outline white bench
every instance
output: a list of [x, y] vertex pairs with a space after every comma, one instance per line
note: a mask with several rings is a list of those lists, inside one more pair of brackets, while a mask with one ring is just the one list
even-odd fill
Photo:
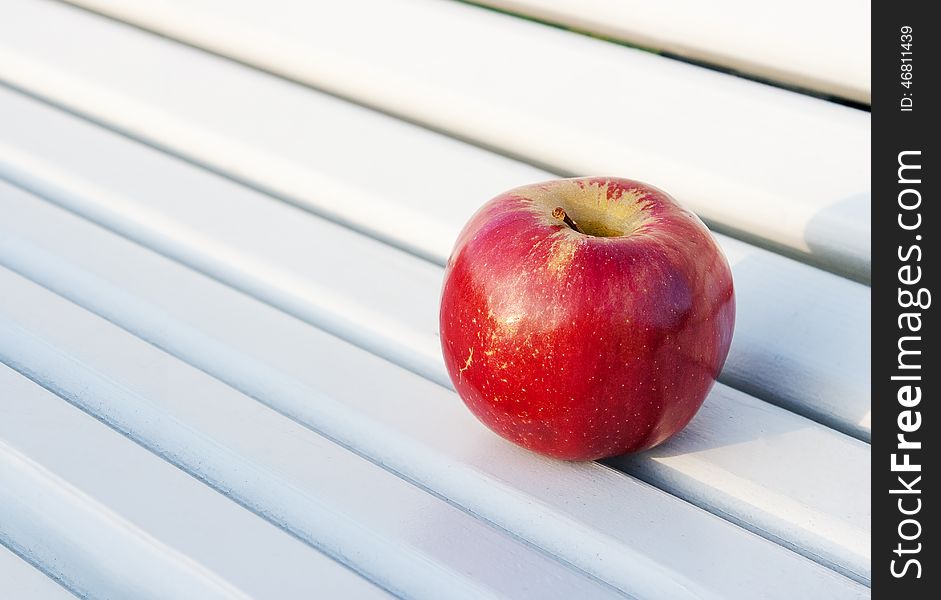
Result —
[[[677, 193], [719, 229], [764, 247], [718, 235], [733, 266], [740, 313], [732, 352], [718, 384], [689, 428], [659, 450], [600, 463], [570, 464], [543, 459], [502, 442], [476, 422], [451, 390], [438, 351], [436, 320], [441, 268], [459, 227], [480, 203], [503, 189], [554, 174], [99, 15], [45, 0], [7, 0], [12, 18], [0, 21], [0, 106], [0, 314], [0, 447], [0, 542], [77, 593], [99, 596], [342, 597], [540, 597], [867, 597], [870, 574], [869, 297], [868, 281], [868, 114], [458, 3], [355, 1], [330, 10], [279, 2], [78, 2], [140, 25], [564, 173], [604, 171], [650, 179]], [[555, 60], [598, 74], [611, 67], [652, 76], [656, 90], [632, 99], [553, 95], [537, 106], [512, 92]], [[687, 138], [697, 117], [704, 138], [727, 126], [709, 152], [670, 144]], [[12, 586], [35, 575], [13, 554], [0, 560], [16, 568]], [[672, 115], [654, 149], [645, 155], [653, 121]], [[610, 131], [566, 109], [573, 104], [613, 123]], [[759, 177], [743, 184], [726, 161], [741, 159], [738, 167]], [[800, 137], [813, 135], [813, 152], [795, 156]], [[356, 10], [378, 19], [351, 30]], [[481, 64], [494, 79], [468, 86]], [[409, 43], [392, 43], [392, 17]], [[636, 125], [639, 137], [611, 136]], [[355, 45], [344, 40], [341, 31], [358, 31]], [[619, 109], [646, 119], [614, 119]], [[498, 99], [490, 85], [509, 85]]]
[[769, 80], [867, 104], [871, 97], [870, 53], [871, 8], [869, 0], [793, 0], [789, 2], [754, 2], [747, 0], [713, 0], [709, 2], [693, 2], [681, 0], [662, 0], [653, 4], [642, 0], [476, 0], [480, 4], [522, 14], [586, 32], [711, 64], [765, 80]]

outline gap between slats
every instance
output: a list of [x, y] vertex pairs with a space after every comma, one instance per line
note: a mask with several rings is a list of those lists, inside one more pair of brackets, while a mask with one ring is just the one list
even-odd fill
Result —
[[[21, 554], [0, 536], [0, 595], [8, 593], [11, 587], [16, 586], [17, 596], [2, 596], [18, 600], [73, 600], [81, 597], [77, 591], [71, 589], [52, 572]], [[31, 590], [23, 590], [27, 585]]]

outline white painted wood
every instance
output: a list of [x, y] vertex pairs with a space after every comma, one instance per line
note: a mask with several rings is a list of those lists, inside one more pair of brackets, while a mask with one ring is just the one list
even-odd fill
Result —
[[[659, 476], [660, 480], [657, 484], [670, 488], [671, 486], [675, 489], [682, 490], [684, 485], [682, 482], [683, 479], [689, 480], [695, 477], [699, 477], [701, 472], [705, 472], [702, 467], [702, 463], [699, 463], [699, 472], [694, 475], [690, 475], [690, 473], [696, 470], [689, 465], [696, 466], [697, 461], [689, 460], [689, 457], [685, 455], [692, 450], [702, 450], [704, 447], [696, 445], [700, 442], [693, 441], [697, 443], [693, 443], [685, 447], [682, 453], [683, 455], [682, 459], [678, 461], [673, 461], [674, 465], [679, 465], [679, 469], [670, 465], [672, 456], [668, 455], [667, 456], [658, 458], [661, 464], [667, 465], [667, 469], [660, 469], [660, 475], [658, 475], [658, 468], [648, 468], [645, 472], [643, 467], [638, 467], [636, 465], [629, 467], [643, 473], [645, 477], [657, 479]], [[708, 465], [717, 464], [721, 464], [723, 460], [727, 461], [734, 465], [736, 452], [730, 450], [727, 454], [722, 452], [716, 453], [710, 457], [704, 462]], [[713, 436], [710, 441], [709, 436], [702, 436], [707, 439], [707, 443], [724, 443], [728, 441], [725, 431], [719, 435]], [[839, 535], [846, 539], [850, 539], [854, 533], [851, 528], [838, 531]], [[719, 415], [711, 418], [718, 423], [728, 419], [728, 415], [720, 411], [714, 414]], [[758, 406], [762, 410], [768, 410], [768, 408], [749, 399], [745, 404], [751, 406]], [[847, 588], [845, 589], [841, 588], [841, 591], [845, 592], [848, 590], [852, 593], [861, 594], [865, 593], [857, 588]], [[703, 495], [708, 499], [701, 501], [707, 504], [711, 502], [715, 505], [715, 501], [708, 498], [708, 493]], [[706, 584], [697, 581], [696, 585], [715, 585], [710, 579], [710, 582]], [[768, 490], [761, 490], [765, 498], [770, 497], [774, 495], [769, 496]], [[726, 485], [730, 478], [724, 477], [722, 485]], [[833, 439], [831, 434], [827, 431], [826, 435], [828, 440]], [[736, 592], [741, 592], [744, 597], [747, 592], [742, 592], [738, 588], [734, 588]], [[671, 476], [681, 481], [677, 484], [675, 481], [671, 481]], [[261, 371], [255, 370], [250, 373], [256, 375]], [[374, 403], [374, 396], [372, 396], [367, 399]], [[262, 381], [266, 384], [270, 383], [267, 380], [259, 379], [259, 381]], [[726, 592], [730, 591], [728, 587], [722, 589], [722, 591]], [[410, 381], [416, 379], [410, 375], [408, 375]], [[773, 421], [776, 417], [769, 417], [769, 422]], [[317, 388], [311, 387], [305, 391], [309, 391]], [[660, 593], [664, 590], [661, 588], [657, 588]], [[230, 323], [227, 327], [231, 328], [234, 326]], [[639, 584], [635, 583], [634, 585], [647, 585], [643, 583]], [[369, 322], [371, 319], [367, 319], [362, 322]], [[825, 431], [825, 430], [818, 428], [817, 431]], [[43, 355], [44, 358], [48, 358], [49, 355]], [[356, 353], [358, 355], [367, 356], [360, 353]], [[49, 350], [41, 348], [40, 350], [44, 351]], [[255, 385], [262, 386], [261, 382]], [[845, 586], [845, 581], [840, 584]], [[214, 307], [218, 310], [218, 304]], [[355, 327], [351, 327], [351, 331], [355, 329]], [[777, 409], [771, 409], [772, 413]], [[663, 475], [663, 473], [669, 473], [669, 475]], [[760, 419], [764, 419], [766, 417], [759, 417]], [[816, 515], [810, 515], [815, 518], [816, 518]], [[377, 360], [375, 359], [369, 358], [369, 360]], [[659, 585], [664, 585], [661, 581]], [[297, 327], [296, 322], [293, 326]], [[17, 341], [22, 341], [22, 339], [18, 339]], [[743, 399], [745, 397], [739, 394]], [[730, 467], [721, 467], [727, 469]], [[525, 514], [523, 511], [519, 514]], [[34, 346], [33, 350], [37, 350]], [[446, 392], [438, 392], [442, 393], [446, 394]], [[729, 594], [721, 594], [725, 596]], [[682, 586], [682, 579], [680, 584]], [[103, 361], [101, 364], [105, 364]], [[788, 418], [792, 418], [789, 415]], [[862, 447], [861, 445], [856, 447]], [[712, 493], [711, 489], [709, 493]]]
[[0, 544], [0, 597], [21, 600], [74, 600], [75, 597], [53, 580]]
[[720, 238], [720, 243], [732, 266], [736, 298], [736, 327], [730, 354], [720, 376], [721, 381], [867, 442], [871, 440], [871, 293], [870, 288], [737, 241]]
[[[0, 174], [220, 279], [448, 386], [435, 339], [440, 270], [264, 197], [14, 93], [0, 89], [0, 108], [11, 117], [0, 123]], [[870, 290], [866, 287], [720, 235], [717, 239], [732, 262], [738, 300], [737, 331], [722, 380], [755, 395], [868, 441], [870, 434]], [[363, 177], [357, 177], [358, 157], [352, 152], [341, 156], [313, 146], [296, 151], [312, 158], [311, 175], [304, 184], [313, 203], [337, 219], [443, 263], [462, 224], [486, 195], [523, 181], [548, 177], [527, 167], [439, 138], [433, 144], [403, 145], [414, 159], [443, 160], [439, 165], [458, 179], [462, 165], [471, 165], [475, 181], [449, 188], [442, 198], [438, 186], [423, 188], [409, 170], [387, 171], [381, 156], [370, 156]], [[343, 117], [351, 125], [362, 117], [362, 130], [379, 139], [408, 127], [349, 105]], [[266, 172], [280, 145], [313, 139], [313, 131], [290, 136], [285, 132], [267, 141], [255, 139], [265, 153], [255, 166]], [[298, 103], [315, 96], [291, 85], [274, 83], [299, 94]], [[346, 249], [348, 260], [329, 259], [341, 248]], [[328, 107], [315, 104], [308, 109], [318, 115]], [[271, 170], [276, 179], [284, 172]], [[173, 137], [190, 135], [180, 130]]]
[[615, 592], [400, 478], [67, 301], [5, 269], [0, 270], [0, 360], [188, 472], [201, 479], [302, 540], [352, 567], [395, 595], [413, 598], [439, 598], [443, 589], [453, 598], [542, 598], [615, 597]]
[[638, 0], [471, 0], [474, 2], [598, 35], [733, 69], [747, 74], [869, 104], [871, 96], [871, 4], [869, 0], [796, 0], [788, 2], [755, 2], [747, 0], [661, 0], [657, 2]]
[[[569, 174], [608, 174], [632, 177], [663, 187], [722, 230], [792, 252], [827, 267], [868, 281], [870, 269], [870, 114], [465, 4], [435, 0], [349, 0], [340, 4], [286, 0], [81, 0], [77, 3], [382, 110]], [[5, 30], [5, 77], [42, 94], [52, 95], [125, 127], [130, 112], [144, 107], [126, 105], [142, 77], [149, 92], [145, 109], [164, 120], [130, 127], [169, 145], [183, 126], [173, 97], [185, 94], [188, 115], [207, 107], [215, 115], [186, 119], [189, 140], [205, 136], [215, 122], [254, 132], [281, 129], [301, 138], [294, 146], [318, 140], [328, 153], [351, 147], [364, 155], [355, 164], [368, 166], [370, 147], [383, 148], [383, 163], [402, 156], [405, 172], [441, 194], [478, 176], [469, 163], [443, 187], [433, 184], [437, 162], [412, 161], [408, 148], [382, 136], [366, 135], [360, 126], [343, 129], [319, 123], [315, 111], [292, 113], [280, 99], [264, 102], [258, 88], [240, 86], [216, 68], [210, 76], [198, 75], [199, 63], [181, 59], [142, 64], [126, 38], [140, 38], [139, 31], [118, 32], [93, 16], [40, 2], [22, 6]], [[218, 157], [207, 147], [184, 150], [225, 169], [249, 172], [258, 168], [239, 145], [230, 145]], [[87, 107], [94, 78], [104, 70], [113, 81], [105, 98], [95, 89], [96, 107]], [[253, 144], [265, 163], [278, 162], [287, 150], [267, 157]], [[120, 51], [106, 51], [109, 41], [121, 38]], [[62, 74], [83, 91], [62, 86]]]
[[[553, 177], [548, 172], [513, 161], [453, 139], [205, 53], [56, 3], [12, 0], [14, 19], [0, 20], [0, 80], [49, 97], [66, 106], [239, 179], [276, 192], [301, 205], [443, 264], [461, 225], [483, 202], [508, 188]], [[447, 217], [458, 210], [460, 223], [450, 223]]]
[[[254, 508], [306, 538], [315, 537], [328, 551], [339, 542], [345, 560], [366, 562], [408, 584], [392, 588], [418, 598], [444, 588], [451, 597], [491, 597], [492, 586], [536, 597], [605, 597], [605, 588], [590, 589], [583, 580], [573, 581], [574, 571], [559, 571], [558, 564], [523, 551], [518, 543], [462, 516], [451, 504], [414, 498], [418, 489], [395, 487], [387, 476], [346, 461], [340, 447], [322, 447], [318, 439], [257, 404], [243, 407], [236, 394], [54, 295], [0, 268], [0, 282], [8, 292], [0, 301], [0, 359], [56, 388], [102, 418], [132, 424], [131, 436], [150, 439], [168, 460], [190, 459], [202, 476], [216, 482]], [[373, 444], [396, 440], [382, 456], [384, 463], [417, 472], [435, 470], [449, 487], [461, 488], [528, 538], [555, 540], [547, 549], [588, 566], [639, 597], [704, 598], [802, 598], [866, 598], [868, 589], [644, 484], [594, 463], [574, 464], [542, 459], [495, 439], [435, 385], [359, 351], [369, 366], [333, 354], [344, 344], [336, 344], [299, 348], [289, 339], [284, 346], [294, 351], [290, 369], [322, 364], [314, 387], [299, 387], [296, 380], [279, 379], [271, 368], [260, 381], [257, 368], [243, 378], [276, 393], [291, 391], [288, 409], [341, 422], [352, 416], [332, 395], [354, 396], [388, 420], [404, 418], [447, 453], [440, 457], [419, 437], [398, 435], [363, 419], [346, 421]], [[200, 344], [196, 351], [225, 347], [198, 333], [185, 340]], [[402, 414], [414, 399], [428, 399], [426, 415]], [[473, 560], [475, 583], [463, 580], [459, 563]], [[416, 572], [412, 558], [420, 549], [433, 553]], [[723, 551], [705, 553], [701, 544], [688, 544], [690, 534]], [[405, 391], [388, 376], [390, 372], [411, 382]], [[266, 324], [245, 322], [238, 326], [256, 332]], [[473, 457], [473, 467], [461, 466], [460, 456]], [[366, 528], [372, 532], [369, 545], [360, 546]], [[240, 349], [228, 352], [230, 360], [243, 356]], [[456, 570], [440, 571], [445, 560]], [[335, 529], [345, 530], [342, 537], [329, 535]], [[283, 431], [271, 431], [274, 418]], [[450, 416], [436, 408], [452, 407]], [[243, 358], [232, 366], [251, 364]]]
[[[0, 263], [18, 271], [285, 413], [458, 503], [528, 539], [533, 535], [505, 516], [496, 497], [482, 504], [478, 489], [467, 486], [483, 469], [491, 478], [504, 479], [488, 465], [507, 462], [497, 457], [481, 466], [475, 455], [453, 457], [447, 446], [457, 444], [472, 420], [452, 393], [436, 388], [430, 393], [403, 373], [294, 319], [105, 232], [75, 216], [9, 187], [0, 196], [0, 208], [8, 218], [0, 228]], [[862, 580], [870, 576], [870, 451], [867, 445], [721, 385], [714, 390], [700, 414], [680, 437], [654, 452], [612, 463], [699, 505]], [[309, 400], [319, 392], [347, 404], [344, 411], [328, 405], [313, 411]], [[382, 394], [414, 399], [384, 408], [376, 405], [374, 397]], [[418, 451], [420, 458], [401, 455], [402, 446], [417, 443], [432, 447]], [[350, 391], [348, 381], [361, 379], [364, 372], [375, 382]], [[449, 459], [446, 476], [431, 457], [444, 454]], [[360, 426], [375, 422], [386, 431], [365, 435]], [[532, 500], [542, 503], [559, 501], [542, 493]], [[395, 292], [421, 303], [411, 290], [399, 289]], [[537, 542], [555, 548], [565, 544], [554, 540]], [[428, 422], [435, 422], [435, 433], [425, 431]]]
[[[0, 365], [0, 528], [0, 539], [46, 569], [79, 595], [94, 598], [389, 598], [388, 594], [346, 568], [216, 492], [8, 367]], [[2, 594], [4, 598], [21, 598], [14, 594]]]

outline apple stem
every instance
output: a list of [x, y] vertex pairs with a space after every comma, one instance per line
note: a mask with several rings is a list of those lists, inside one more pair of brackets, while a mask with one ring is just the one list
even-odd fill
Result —
[[566, 225], [575, 231], [579, 233], [584, 233], [579, 229], [577, 225], [568, 215], [565, 210], [561, 207], [557, 207], [552, 211], [552, 216], [557, 219], [562, 221]]

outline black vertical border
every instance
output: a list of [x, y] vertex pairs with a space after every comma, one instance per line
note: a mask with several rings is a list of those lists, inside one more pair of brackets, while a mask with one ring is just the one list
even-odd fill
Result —
[[[929, 348], [937, 329], [933, 308], [901, 308], [898, 290], [936, 289], [939, 265], [933, 237], [940, 232], [934, 211], [938, 154], [935, 150], [938, 133], [931, 125], [939, 108], [937, 88], [940, 24], [929, 17], [929, 9], [936, 10], [934, 3], [874, 2], [872, 17], [872, 175], [873, 179], [872, 222], [873, 433], [872, 438], [873, 499], [872, 580], [874, 598], [909, 599], [936, 597], [929, 589], [938, 589], [939, 568], [931, 561], [935, 499], [926, 489], [936, 482], [931, 457], [939, 452], [934, 420], [941, 418], [932, 406], [940, 400], [936, 380], [941, 377], [941, 365]], [[914, 414], [903, 416], [906, 409], [920, 412], [921, 423], [917, 431], [905, 433], [906, 439], [921, 441], [922, 449], [908, 451], [911, 462], [921, 464], [921, 472], [892, 472], [892, 453], [902, 462], [897, 436], [903, 425], [911, 429]], [[908, 359], [920, 361], [921, 370], [898, 370], [899, 340], [902, 335], [920, 335], [921, 341], [906, 341], [907, 348], [921, 350], [922, 354]], [[911, 86], [903, 86], [902, 27], [911, 27]], [[899, 388], [906, 383], [921, 385], [922, 399], [916, 407], [904, 407], [898, 400]], [[921, 155], [910, 155], [904, 160], [921, 164], [921, 171], [905, 170], [906, 179], [920, 178], [920, 183], [899, 184], [899, 153], [919, 150]], [[921, 206], [908, 212], [899, 208], [899, 193], [916, 187], [921, 196]], [[898, 324], [901, 313], [921, 312], [921, 330], [913, 334]], [[899, 475], [909, 482], [920, 474], [919, 494], [891, 493], [902, 488]], [[921, 578], [913, 563], [903, 577], [892, 576], [892, 560], [898, 573], [912, 557], [919, 562]], [[913, 285], [900, 283], [900, 269], [910, 264], [901, 277], [912, 279], [920, 265], [922, 278]], [[891, 380], [894, 375], [920, 373], [922, 381], [906, 382]], [[906, 517], [919, 521], [903, 525], [903, 535], [919, 534], [916, 540], [903, 540], [898, 527]], [[916, 211], [922, 217], [920, 228], [906, 231], [899, 223], [900, 214], [907, 225], [917, 222]], [[907, 516], [900, 512], [899, 499], [904, 498], [902, 508], [913, 510], [921, 500], [919, 513]], [[911, 206], [918, 195], [904, 192], [902, 200]], [[911, 98], [911, 111], [903, 111], [903, 98]], [[900, 543], [904, 549], [921, 549], [916, 553], [897, 553]]]

